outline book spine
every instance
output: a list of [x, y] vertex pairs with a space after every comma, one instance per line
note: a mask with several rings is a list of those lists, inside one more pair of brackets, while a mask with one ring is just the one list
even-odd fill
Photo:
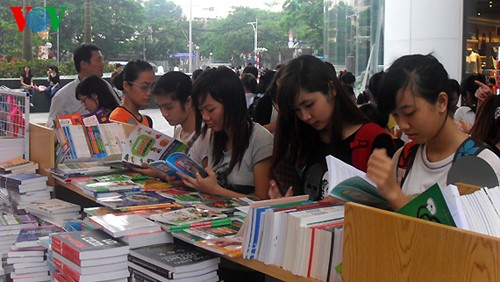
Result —
[[70, 267], [57, 259], [58, 258], [52, 257], [54, 265], [57, 271], [59, 271], [62, 275], [63, 277], [67, 277], [75, 281], [80, 281], [80, 274], [75, 270]]
[[115, 209], [117, 209], [121, 211], [133, 211], [142, 210], [159, 209], [171, 207], [172, 203], [165, 203], [163, 204], [154, 204], [150, 205], [144, 204], [146, 205], [130, 206], [123, 206], [115, 207]]
[[89, 138], [91, 146], [90, 146], [92, 154], [94, 157], [98, 157], [99, 152], [96, 141], [95, 136], [93, 132], [92, 127], [88, 126], [84, 127], [86, 128], [87, 134]]
[[200, 222], [188, 224], [174, 225], [168, 227], [168, 228], [170, 232], [187, 229], [194, 228], [216, 227], [231, 224], [231, 219], [232, 218], [228, 217], [226, 218], [218, 219], [210, 221]]
[[137, 282], [163, 282], [159, 280], [151, 277], [147, 274], [142, 272], [139, 270], [132, 268], [134, 267], [129, 267], [129, 271], [130, 271], [134, 278]]
[[76, 152], [75, 145], [72, 138], [71, 134], [68, 127], [62, 127], [64, 134], [65, 135], [70, 148], [69, 152], [71, 160], [76, 158]]
[[128, 260], [140, 266], [144, 267], [144, 268], [160, 275], [164, 276], [168, 279], [174, 279], [173, 274], [173, 273], [167, 270], [153, 264], [151, 264], [141, 259], [136, 257], [129, 254], [128, 256]]
[[107, 157], [107, 154], [105, 149], [104, 146], [102, 137], [96, 125], [92, 127], [93, 128], [96, 139], [97, 144], [99, 151], [99, 155], [102, 159], [103, 158]]
[[[52, 236], [52, 248], [53, 250], [69, 260], [79, 266], [80, 266], [79, 251], [74, 249], [66, 243], [64, 242], [57, 236]], [[66, 236], [64, 235], [66, 234], [62, 234], [58, 236]], [[68, 234], [69, 238], [71, 238]]]

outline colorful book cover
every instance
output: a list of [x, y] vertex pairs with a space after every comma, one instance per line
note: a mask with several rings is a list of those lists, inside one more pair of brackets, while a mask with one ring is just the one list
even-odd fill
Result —
[[[165, 165], [173, 171], [182, 173], [195, 178], [197, 173], [203, 177], [207, 177], [208, 175], [204, 169], [187, 155], [184, 153], [177, 152], [169, 155], [165, 161]], [[159, 168], [159, 166], [156, 167]]]
[[41, 174], [31, 173], [19, 173], [21, 174], [16, 174], [5, 176], [6, 180], [6, 184], [24, 184], [36, 182], [44, 182], [48, 180], [47, 176], [39, 175]]
[[213, 211], [217, 212], [221, 212], [228, 213], [236, 211], [237, 207], [248, 206], [252, 202], [259, 200], [253, 197], [249, 196], [250, 197], [217, 199], [213, 201], [206, 201], [198, 205], [202, 208]]
[[226, 218], [227, 216], [226, 214], [218, 213], [211, 211], [194, 207], [186, 208], [164, 213], [150, 216], [152, 220], [162, 223], [177, 225], [189, 224], [206, 221], [209, 221], [222, 218]]
[[127, 210], [135, 208], [133, 207], [146, 209], [151, 208], [161, 208], [170, 205], [175, 201], [161, 196], [157, 193], [153, 191], [142, 191], [140, 192], [115, 192], [114, 195], [107, 197], [102, 197], [96, 200], [97, 202], [103, 205], [110, 207], [114, 209]]
[[139, 166], [143, 163], [150, 163], [158, 160], [162, 160], [166, 159], [168, 155], [174, 152], [186, 151], [187, 146], [181, 142], [160, 132], [143, 125], [138, 124], [129, 136], [126, 142], [128, 144], [123, 147], [122, 156], [122, 161]]
[[448, 225], [456, 227], [456, 225], [447, 204], [442, 191], [438, 184], [436, 183], [402, 207], [396, 211], [398, 213], [430, 221]]
[[348, 202], [354, 202], [370, 206], [377, 207], [382, 209], [391, 210], [391, 206], [389, 202], [382, 196], [378, 193], [376, 187], [371, 184], [363, 178], [358, 176], [354, 176], [343, 181], [334, 187], [330, 193], [330, 195], [341, 200]]
[[48, 235], [55, 233], [63, 231], [58, 227], [54, 225], [47, 225], [45, 226], [39, 226], [23, 228], [20, 231], [15, 243], [14, 243], [17, 248], [30, 247], [39, 247], [38, 240], [42, 237], [50, 236]]

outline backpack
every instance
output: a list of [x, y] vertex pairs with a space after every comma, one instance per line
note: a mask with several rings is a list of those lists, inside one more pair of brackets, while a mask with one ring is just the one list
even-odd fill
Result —
[[367, 171], [367, 164], [368, 160], [372, 153], [374, 140], [379, 136], [383, 134], [386, 134], [390, 136], [387, 132], [375, 123], [370, 122], [365, 124], [359, 129], [350, 145], [352, 153], [352, 165], [357, 168], [363, 171]]
[[[403, 147], [403, 148], [397, 162], [397, 176], [398, 178], [401, 172], [402, 177], [400, 182], [400, 186], [403, 187], [403, 184], [410, 171], [416, 156], [418, 149], [420, 145], [414, 142], [410, 142]], [[468, 137], [457, 149], [453, 158], [452, 163], [464, 157], [469, 156], [476, 156], [488, 146], [485, 144], [470, 137]]]

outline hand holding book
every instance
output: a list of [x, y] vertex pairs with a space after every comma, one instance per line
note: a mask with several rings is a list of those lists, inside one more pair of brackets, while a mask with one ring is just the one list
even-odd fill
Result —
[[376, 184], [377, 190], [383, 197], [389, 201], [394, 209], [398, 209], [407, 203], [408, 199], [403, 193], [401, 188], [397, 181], [396, 177], [394, 175], [394, 164], [392, 159], [388, 157], [385, 149], [374, 149], [372, 154], [369, 159], [367, 166], [367, 171], [366, 176]]

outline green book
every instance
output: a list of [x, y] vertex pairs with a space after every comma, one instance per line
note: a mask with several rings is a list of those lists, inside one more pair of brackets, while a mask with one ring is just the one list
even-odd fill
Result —
[[359, 176], [354, 176], [343, 181], [338, 184], [334, 187], [330, 193], [330, 195], [341, 200], [348, 202], [355, 202], [361, 204], [375, 207], [388, 210], [391, 210], [391, 205], [383, 196], [378, 193], [377, 188], [365, 179]]
[[455, 222], [448, 206], [443, 193], [439, 185], [436, 183], [395, 212], [422, 219], [456, 227]]

